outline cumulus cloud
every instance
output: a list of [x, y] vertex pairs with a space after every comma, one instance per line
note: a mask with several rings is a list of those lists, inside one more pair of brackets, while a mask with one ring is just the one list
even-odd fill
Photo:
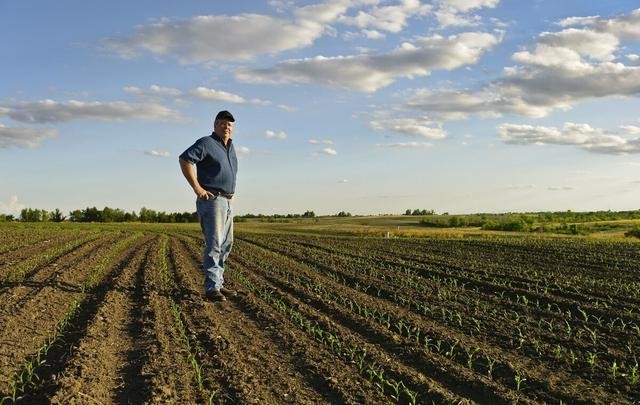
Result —
[[281, 104], [277, 105], [278, 108], [286, 112], [294, 112], [298, 110], [298, 108], [296, 107], [291, 106], [283, 104]]
[[557, 109], [567, 110], [582, 100], [612, 96], [630, 96], [640, 93], [640, 66], [626, 65], [617, 57], [624, 40], [640, 40], [640, 8], [629, 15], [605, 19], [595, 17], [567, 20], [561, 25], [588, 25], [580, 28], [567, 28], [557, 32], [547, 32], [540, 34], [537, 41], [531, 49], [515, 52], [511, 58], [520, 65], [505, 68], [503, 77], [478, 89], [464, 90], [433, 91], [426, 89], [419, 89], [409, 96], [406, 106], [441, 119], [463, 119], [473, 114], [486, 117], [496, 117], [505, 114], [515, 114], [535, 118], [543, 117]]
[[308, 142], [311, 144], [322, 144], [333, 145], [333, 141], [329, 139], [318, 140], [316, 139], [310, 139]]
[[372, 92], [389, 85], [400, 78], [410, 78], [429, 75], [432, 70], [439, 69], [452, 70], [465, 65], [476, 63], [483, 54], [499, 42], [500, 38], [492, 34], [480, 32], [468, 32], [446, 37], [438, 35], [417, 38], [413, 43], [405, 43], [387, 54], [365, 54], [329, 57], [320, 56], [309, 58], [283, 61], [270, 68], [260, 69], [240, 69], [234, 74], [238, 80], [249, 83], [266, 83], [270, 84], [291, 83], [308, 83], [368, 92]]
[[8, 202], [0, 201], [0, 213], [10, 215], [14, 215], [15, 217], [19, 216], [22, 209], [26, 208], [25, 204], [19, 203], [17, 195], [13, 195], [9, 197]]
[[133, 86], [125, 87], [123, 91], [136, 96], [149, 98], [166, 97], [180, 97], [186, 95], [196, 99], [211, 101], [217, 101], [230, 103], [243, 104], [270, 105], [271, 101], [254, 98], [248, 99], [240, 95], [220, 90], [199, 86], [185, 93], [178, 89], [166, 87], [162, 87], [157, 85], [151, 85], [148, 89], [144, 89]]
[[567, 191], [572, 190], [576, 187], [565, 185], [562, 185], [558, 186], [549, 186], [547, 189], [550, 191]]
[[63, 103], [47, 99], [42, 101], [14, 103], [0, 107], [0, 116], [5, 115], [19, 122], [32, 123], [47, 123], [64, 122], [85, 119], [116, 120], [137, 119], [159, 121], [166, 121], [177, 120], [181, 118], [176, 111], [156, 103], [128, 103], [123, 101], [107, 102], [88, 102], [72, 100]]
[[417, 142], [401, 142], [381, 144], [374, 145], [378, 147], [391, 148], [401, 148], [416, 149], [431, 148], [433, 145], [427, 142]]
[[165, 96], [178, 97], [182, 95], [182, 93], [180, 90], [173, 88], [163, 87], [156, 85], [152, 85], [147, 89], [143, 89], [138, 87], [132, 86], [125, 87], [124, 90], [126, 92], [137, 96], [150, 97]]
[[57, 130], [53, 129], [30, 127], [7, 127], [0, 123], [0, 148], [16, 147], [23, 148], [32, 148], [37, 146], [46, 139], [56, 137], [58, 134]]
[[169, 157], [170, 155], [171, 154], [167, 151], [160, 151], [152, 149], [153, 150], [148, 150], [144, 152], [146, 155], [154, 157]]
[[384, 36], [378, 31], [385, 31], [395, 33], [399, 32], [406, 27], [408, 19], [417, 16], [422, 16], [430, 12], [433, 6], [429, 5], [423, 4], [418, 0], [401, 0], [398, 5], [382, 6], [383, 7], [375, 6], [368, 10], [360, 10], [355, 16], [341, 16], [338, 21], [346, 25], [355, 26], [362, 29], [363, 32], [367, 37], [375, 39]]
[[508, 191], [509, 190], [517, 190], [515, 191], [524, 190], [528, 190], [535, 189], [537, 186], [534, 184], [514, 184], [507, 186]]
[[[600, 128], [594, 128], [587, 124], [580, 124], [567, 122], [562, 128], [514, 124], [504, 124], [497, 128], [502, 141], [509, 144], [526, 145], [533, 144], [542, 145], [547, 144], [576, 146], [595, 153], [614, 154], [621, 154], [640, 153], [640, 136], [633, 138], [629, 138], [617, 133], [613, 133]], [[628, 130], [622, 129], [621, 133], [629, 134]]]
[[443, 139], [447, 137], [447, 133], [442, 129], [441, 125], [434, 125], [431, 121], [413, 118], [398, 118], [394, 119], [377, 120], [369, 122], [369, 127], [374, 130], [377, 131], [393, 132], [404, 135], [422, 137], [433, 139]]
[[104, 47], [128, 59], [143, 54], [149, 54], [174, 58], [185, 64], [192, 64], [248, 60], [262, 54], [270, 54], [307, 47], [327, 32], [332, 32], [330, 24], [343, 14], [352, 6], [351, 2], [343, 0], [332, 0], [325, 3], [301, 7], [293, 10], [292, 17], [288, 18], [257, 14], [242, 14], [234, 16], [218, 15], [195, 16], [189, 19], [166, 19], [150, 24], [138, 26], [131, 35], [104, 40]]
[[249, 154], [250, 153], [250, 149], [248, 147], [242, 146], [237, 148], [236, 149], [236, 153], [241, 156], [244, 156]]
[[453, 26], [461, 27], [478, 25], [481, 20], [481, 16], [470, 14], [472, 11], [483, 8], [495, 8], [498, 4], [500, 0], [437, 0], [435, 15], [439, 23], [442, 28]]
[[236, 94], [204, 87], [198, 87], [190, 91], [190, 95], [196, 98], [212, 101], [217, 101], [233, 103], [245, 103], [246, 101], [244, 98]]
[[622, 133], [628, 135], [640, 135], [640, 126], [628, 125], [624, 125], [619, 127]]
[[327, 147], [327, 148], [322, 149], [322, 153], [328, 155], [333, 156], [337, 155], [337, 151], [335, 149]]
[[276, 139], [283, 140], [287, 138], [287, 136], [285, 132], [283, 131], [281, 131], [277, 133], [276, 132], [271, 130], [267, 130], [266, 132], [265, 130], [265, 137], [269, 139]]
[[437, 3], [439, 6], [439, 8], [445, 8], [453, 10], [459, 12], [467, 12], [476, 9], [485, 8], [495, 8], [498, 4], [500, 0], [438, 0]]

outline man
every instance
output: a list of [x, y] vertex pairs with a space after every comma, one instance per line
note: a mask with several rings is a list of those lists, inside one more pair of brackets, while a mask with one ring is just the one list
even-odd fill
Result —
[[179, 156], [179, 160], [182, 173], [197, 196], [196, 205], [205, 242], [203, 263], [205, 298], [214, 301], [226, 301], [225, 296], [236, 296], [236, 292], [224, 287], [224, 264], [231, 251], [233, 240], [233, 220], [231, 206], [232, 197], [235, 191], [237, 167], [237, 158], [231, 137], [235, 120], [230, 111], [220, 111], [216, 116], [214, 122], [214, 131], [211, 135], [199, 139]]

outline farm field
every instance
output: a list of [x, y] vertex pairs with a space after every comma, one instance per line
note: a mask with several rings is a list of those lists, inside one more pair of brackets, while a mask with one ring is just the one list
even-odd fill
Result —
[[304, 231], [279, 232], [275, 227], [240, 224], [225, 276], [227, 286], [240, 292], [221, 304], [203, 300], [200, 271], [202, 236], [195, 225], [39, 224], [0, 223], [0, 394], [4, 403], [148, 403], [375, 404], [379, 403], [582, 404], [598, 403], [631, 404], [640, 400], [640, 243], [569, 237], [509, 237], [497, 234], [414, 238], [394, 238], [335, 235], [326, 228], [316, 234]]

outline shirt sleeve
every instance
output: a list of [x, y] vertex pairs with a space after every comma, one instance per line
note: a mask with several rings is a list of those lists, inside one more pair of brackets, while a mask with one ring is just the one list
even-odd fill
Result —
[[202, 139], [199, 139], [192, 145], [183, 152], [179, 157], [181, 159], [190, 163], [195, 164], [203, 160], [205, 156], [204, 151], [204, 143]]

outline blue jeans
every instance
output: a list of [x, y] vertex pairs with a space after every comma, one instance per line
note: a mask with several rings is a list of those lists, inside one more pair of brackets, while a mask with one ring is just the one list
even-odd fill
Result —
[[203, 259], [204, 285], [205, 291], [216, 291], [222, 289], [224, 282], [224, 264], [231, 251], [233, 242], [233, 219], [230, 200], [221, 196], [212, 197], [207, 200], [197, 200], [196, 206], [205, 243]]

